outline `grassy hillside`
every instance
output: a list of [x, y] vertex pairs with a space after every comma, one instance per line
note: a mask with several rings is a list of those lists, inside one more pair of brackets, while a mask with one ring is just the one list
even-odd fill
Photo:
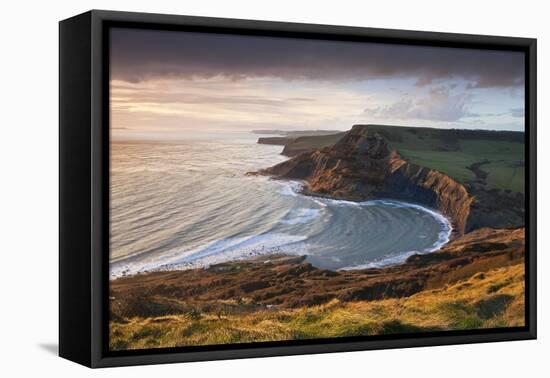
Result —
[[476, 177], [474, 171], [468, 168], [477, 163], [482, 163], [479, 168], [487, 174], [486, 183], [502, 190], [508, 190], [524, 193], [524, 152], [523, 133], [486, 131], [449, 130], [422, 128], [375, 126], [379, 131], [388, 138], [391, 146], [397, 149], [401, 155], [410, 162], [438, 170], [463, 183], [473, 181]]
[[269, 308], [251, 311], [246, 303], [231, 303], [242, 306], [242, 314], [191, 311], [184, 315], [169, 315], [145, 318], [118, 319], [110, 322], [110, 347], [115, 350], [126, 349], [250, 342], [319, 338], [433, 331], [520, 326], [524, 325], [524, 264], [495, 269], [485, 273], [478, 273], [466, 280], [435, 290], [427, 290], [406, 298], [390, 299], [374, 301], [341, 302], [335, 299], [323, 305], [290, 309]]
[[[463, 183], [473, 182], [476, 178], [491, 187], [523, 193], [524, 189], [524, 152], [523, 133], [519, 132], [501, 131], [440, 129], [374, 125], [368, 125], [369, 129], [377, 130], [386, 138], [391, 147], [395, 148], [409, 162], [438, 170]], [[304, 151], [310, 149], [327, 147], [335, 143], [341, 138], [341, 134], [334, 135], [303, 137], [297, 139], [286, 146], [289, 157], [293, 151]], [[479, 178], [471, 168], [477, 163]]]
[[326, 135], [311, 137], [299, 137], [292, 143], [292, 147], [298, 149], [322, 148], [325, 147], [330, 146], [337, 142], [343, 135], [343, 133], [334, 134]]
[[311, 136], [302, 136], [297, 138], [289, 143], [286, 144], [283, 154], [289, 156], [293, 156], [299, 153], [311, 150], [318, 149], [331, 146], [335, 144], [345, 133], [338, 133], [336, 134], [323, 135]]

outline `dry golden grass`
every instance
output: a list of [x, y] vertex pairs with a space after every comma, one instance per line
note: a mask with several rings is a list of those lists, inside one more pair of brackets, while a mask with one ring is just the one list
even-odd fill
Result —
[[391, 299], [376, 301], [342, 302], [335, 300], [320, 306], [287, 310], [273, 308], [247, 313], [226, 315], [194, 312], [186, 315], [163, 316], [151, 318], [135, 318], [110, 322], [110, 346], [112, 350], [137, 349], [147, 348], [256, 342], [400, 333], [431, 331], [524, 326], [524, 264], [518, 265], [497, 269], [484, 273], [477, 273], [468, 279], [440, 289], [422, 292], [407, 298]]

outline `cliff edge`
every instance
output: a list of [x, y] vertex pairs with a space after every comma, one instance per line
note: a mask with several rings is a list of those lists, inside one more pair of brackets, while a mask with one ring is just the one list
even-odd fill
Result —
[[[256, 174], [268, 175], [278, 179], [296, 179], [305, 181], [304, 193], [341, 199], [356, 200], [365, 200], [387, 198], [412, 202], [436, 209], [452, 220], [455, 232], [460, 235], [482, 227], [519, 227], [524, 225], [522, 214], [517, 215], [513, 208], [500, 210], [499, 214], [495, 214], [495, 204], [493, 200], [501, 194], [478, 190], [472, 185], [466, 186], [440, 171], [408, 162], [396, 149], [391, 148], [383, 134], [367, 125], [356, 125], [332, 146], [302, 153], [286, 161], [269, 168], [261, 170]], [[499, 208], [504, 204], [498, 203]]]

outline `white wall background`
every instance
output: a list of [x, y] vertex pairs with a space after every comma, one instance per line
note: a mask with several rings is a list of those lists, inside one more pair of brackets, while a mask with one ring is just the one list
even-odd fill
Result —
[[[266, 1], [226, 0], [147, 0], [81, 0], [77, 1], [8, 1], [3, 3], [0, 39], [0, 95], [2, 99], [0, 129], [0, 236], [0, 375], [7, 377], [42, 375], [68, 376], [199, 377], [279, 377], [290, 376], [340, 377], [351, 376], [495, 377], [543, 376], [549, 373], [550, 327], [547, 321], [549, 306], [548, 296], [550, 269], [548, 227], [550, 223], [544, 215], [550, 212], [550, 202], [544, 195], [550, 184], [546, 165], [550, 163], [550, 128], [546, 126], [549, 80], [550, 27], [544, 1], [481, 1], [477, 0], [433, 1], [353, 1], [339, 0], [330, 2], [289, 0]], [[58, 28], [57, 21], [93, 8], [105, 9], [358, 26], [534, 37], [538, 38], [539, 172], [539, 341], [531, 341], [333, 354], [95, 370], [87, 369], [56, 357], [57, 331], [58, 163]]]

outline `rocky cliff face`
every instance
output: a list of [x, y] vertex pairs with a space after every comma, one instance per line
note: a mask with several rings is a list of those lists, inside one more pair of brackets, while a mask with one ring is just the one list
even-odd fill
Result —
[[373, 191], [379, 191], [383, 189], [385, 177], [406, 162], [400, 158], [396, 152], [390, 151], [384, 139], [377, 133], [368, 133], [367, 128], [355, 127], [333, 146], [310, 152], [303, 153], [287, 161], [261, 171], [259, 173], [281, 178], [297, 179], [306, 180], [308, 184], [307, 190], [311, 193], [326, 195], [338, 198], [357, 199], [357, 200], [370, 198]]
[[473, 198], [464, 186], [451, 178], [435, 170], [408, 163], [396, 151], [389, 148], [384, 138], [377, 131], [369, 131], [368, 126], [356, 125], [334, 146], [308, 153], [301, 154], [289, 160], [259, 172], [259, 173], [281, 178], [305, 180], [307, 184], [305, 190], [308, 194], [323, 195], [338, 198], [356, 200], [364, 200], [380, 198], [391, 198], [419, 203], [437, 209], [451, 219], [458, 234], [464, 234]]
[[474, 199], [468, 192], [465, 187], [448, 176], [438, 171], [413, 164], [405, 163], [390, 175], [386, 178], [383, 190], [377, 194], [378, 196], [399, 199], [419, 203], [438, 210], [450, 218], [454, 224], [454, 228], [458, 234], [462, 234], [468, 231], [466, 227], [470, 212], [471, 205]]

